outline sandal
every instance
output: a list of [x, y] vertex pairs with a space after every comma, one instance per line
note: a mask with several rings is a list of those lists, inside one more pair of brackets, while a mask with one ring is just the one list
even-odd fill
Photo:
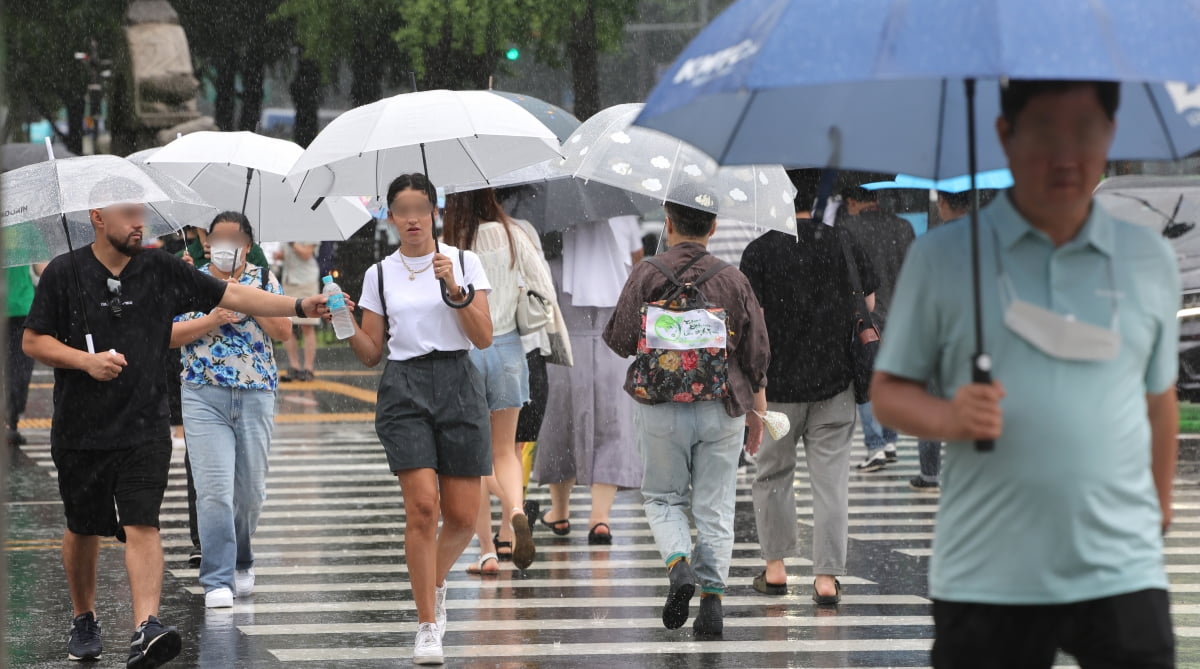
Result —
[[568, 519], [564, 519], [552, 522], [547, 521], [546, 516], [548, 515], [549, 511], [540, 515], [540, 520], [541, 524], [552, 530], [553, 533], [558, 536], [567, 536], [570, 532], [570, 523]]
[[[478, 562], [472, 564], [467, 567], [467, 573], [472, 575], [489, 576], [495, 576], [499, 574], [498, 556], [494, 553], [487, 553], [481, 555]], [[498, 567], [494, 570], [487, 570], [482, 567], [489, 561], [495, 561]]]
[[815, 581], [813, 588], [813, 600], [817, 605], [826, 606], [830, 606], [839, 604], [841, 599], [841, 592], [842, 588], [839, 580], [835, 579], [835, 594], [831, 596], [820, 595], [816, 590]]
[[782, 596], [787, 594], [787, 586], [786, 582], [782, 584], [770, 583], [766, 578], [766, 570], [755, 577], [753, 581], [753, 586], [755, 590], [763, 594], [771, 596]]
[[[600, 522], [593, 526], [589, 532], [588, 541], [588, 545], [611, 545], [613, 538], [611, 533], [611, 529], [607, 523]], [[606, 532], [602, 533], [596, 532], [599, 527], [605, 528]]]
[[[499, 539], [499, 533], [497, 532], [493, 537], [493, 541], [498, 559], [498, 561], [512, 561], [513, 557], [513, 541], [501, 542]], [[507, 552], [503, 551], [507, 548]]]

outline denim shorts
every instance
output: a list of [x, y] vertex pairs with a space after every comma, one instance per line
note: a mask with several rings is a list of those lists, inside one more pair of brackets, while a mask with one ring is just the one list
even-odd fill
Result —
[[470, 358], [483, 378], [487, 402], [489, 411], [520, 408], [529, 401], [529, 371], [525, 353], [518, 331], [514, 330], [494, 337], [490, 348], [470, 350]]

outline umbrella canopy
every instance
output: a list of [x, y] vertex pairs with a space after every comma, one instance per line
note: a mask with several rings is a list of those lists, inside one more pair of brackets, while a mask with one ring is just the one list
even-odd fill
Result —
[[[959, 193], [969, 191], [971, 187], [970, 175], [966, 175], [938, 180], [930, 179], [903, 174], [899, 174], [892, 180], [863, 184], [863, 188], [869, 190], [898, 189], [911, 189], [934, 190], [949, 193]], [[976, 182], [975, 187], [981, 189], [1005, 189], [1011, 187], [1013, 183], [1011, 172], [1007, 169], [999, 169], [976, 174]]]
[[964, 79], [979, 79], [977, 125], [988, 130], [979, 134], [977, 169], [988, 170], [1007, 166], [991, 127], [999, 109], [997, 81], [1003, 78], [1110, 80], [1125, 82], [1111, 159], [1178, 159], [1200, 149], [1200, 96], [1184, 82], [1200, 82], [1200, 0], [1153, 4], [1131, 0], [983, 0], [959, 3], [931, 0], [830, 3], [823, 0], [739, 0], [696, 36], [649, 96], [639, 124], [669, 132], [713, 155], [722, 164], [777, 162], [790, 165], [828, 165], [836, 158], [835, 167], [897, 172], [935, 178], [969, 174]]
[[342, 113], [319, 134], [292, 167], [288, 178], [301, 202], [331, 195], [382, 196], [391, 180], [399, 174], [425, 171], [433, 183], [442, 188], [487, 181], [494, 177], [560, 156], [556, 137], [546, 125], [515, 102], [487, 91], [457, 91], [433, 90], [398, 95]]
[[1095, 192], [1095, 201], [1117, 218], [1152, 228], [1167, 238], [1175, 249], [1180, 268], [1184, 289], [1189, 291], [1200, 289], [1200, 230], [1196, 229], [1200, 221], [1200, 176], [1164, 176], [1130, 175], [1110, 178], [1100, 183]]
[[[587, 183], [570, 178], [570, 174], [556, 167], [559, 159], [555, 158], [496, 177], [488, 181], [446, 188], [448, 193], [469, 191], [489, 187], [524, 186], [515, 190], [504, 201], [505, 210], [512, 216], [527, 220], [542, 232], [560, 231], [585, 222], [606, 220], [615, 216], [640, 215], [660, 207], [659, 203], [598, 182]], [[582, 124], [577, 118], [559, 107], [532, 96], [500, 91], [488, 91], [512, 101], [528, 111], [552, 131], [559, 142], [565, 141]]]
[[630, 125], [643, 107], [639, 104], [624, 104], [602, 110], [578, 128], [562, 146], [566, 157], [560, 168], [576, 178], [601, 182], [663, 203], [672, 201], [767, 229], [775, 229], [795, 234], [794, 199], [796, 191], [780, 165], [752, 165], [723, 168], [702, 151], [669, 135]]
[[[7, 143], [0, 146], [0, 171], [5, 172], [48, 160], [47, 148], [43, 142], [35, 143]], [[61, 158], [72, 157], [76, 154], [71, 152], [63, 145], [55, 143], [53, 149], [55, 156]]]
[[215, 210], [196, 192], [156, 172], [145, 171], [124, 158], [108, 155], [96, 155], [44, 161], [0, 175], [0, 191], [3, 201], [3, 212], [0, 218], [0, 234], [4, 247], [4, 266], [19, 266], [47, 261], [70, 250], [94, 242], [94, 231], [88, 215], [89, 210], [124, 203], [146, 204], [145, 237], [158, 237], [177, 231], [190, 222], [213, 214]]
[[314, 207], [312, 201], [298, 201], [292, 189], [285, 181], [286, 176], [303, 152], [300, 146], [292, 142], [247, 132], [217, 132], [203, 131], [182, 136], [160, 149], [141, 152], [129, 156], [180, 180], [197, 191], [210, 203], [222, 210], [243, 211], [255, 226], [257, 242], [346, 240], [373, 217], [357, 198], [328, 197]]

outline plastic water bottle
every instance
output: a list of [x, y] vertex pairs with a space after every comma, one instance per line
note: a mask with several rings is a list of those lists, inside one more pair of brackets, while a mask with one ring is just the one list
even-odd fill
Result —
[[332, 324], [336, 335], [339, 340], [347, 339], [354, 335], [355, 331], [353, 315], [346, 304], [342, 290], [333, 280], [332, 276], [327, 275], [323, 277], [323, 294], [328, 296], [327, 304], [332, 317]]

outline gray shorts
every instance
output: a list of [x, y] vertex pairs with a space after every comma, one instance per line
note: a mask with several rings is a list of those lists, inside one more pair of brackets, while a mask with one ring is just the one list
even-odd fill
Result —
[[466, 353], [458, 355], [402, 361], [388, 361], [379, 386], [376, 416], [376, 431], [387, 457], [390, 470], [394, 473], [414, 469], [433, 469], [440, 475], [469, 477], [490, 475], [492, 471], [490, 420], [482, 379]]

